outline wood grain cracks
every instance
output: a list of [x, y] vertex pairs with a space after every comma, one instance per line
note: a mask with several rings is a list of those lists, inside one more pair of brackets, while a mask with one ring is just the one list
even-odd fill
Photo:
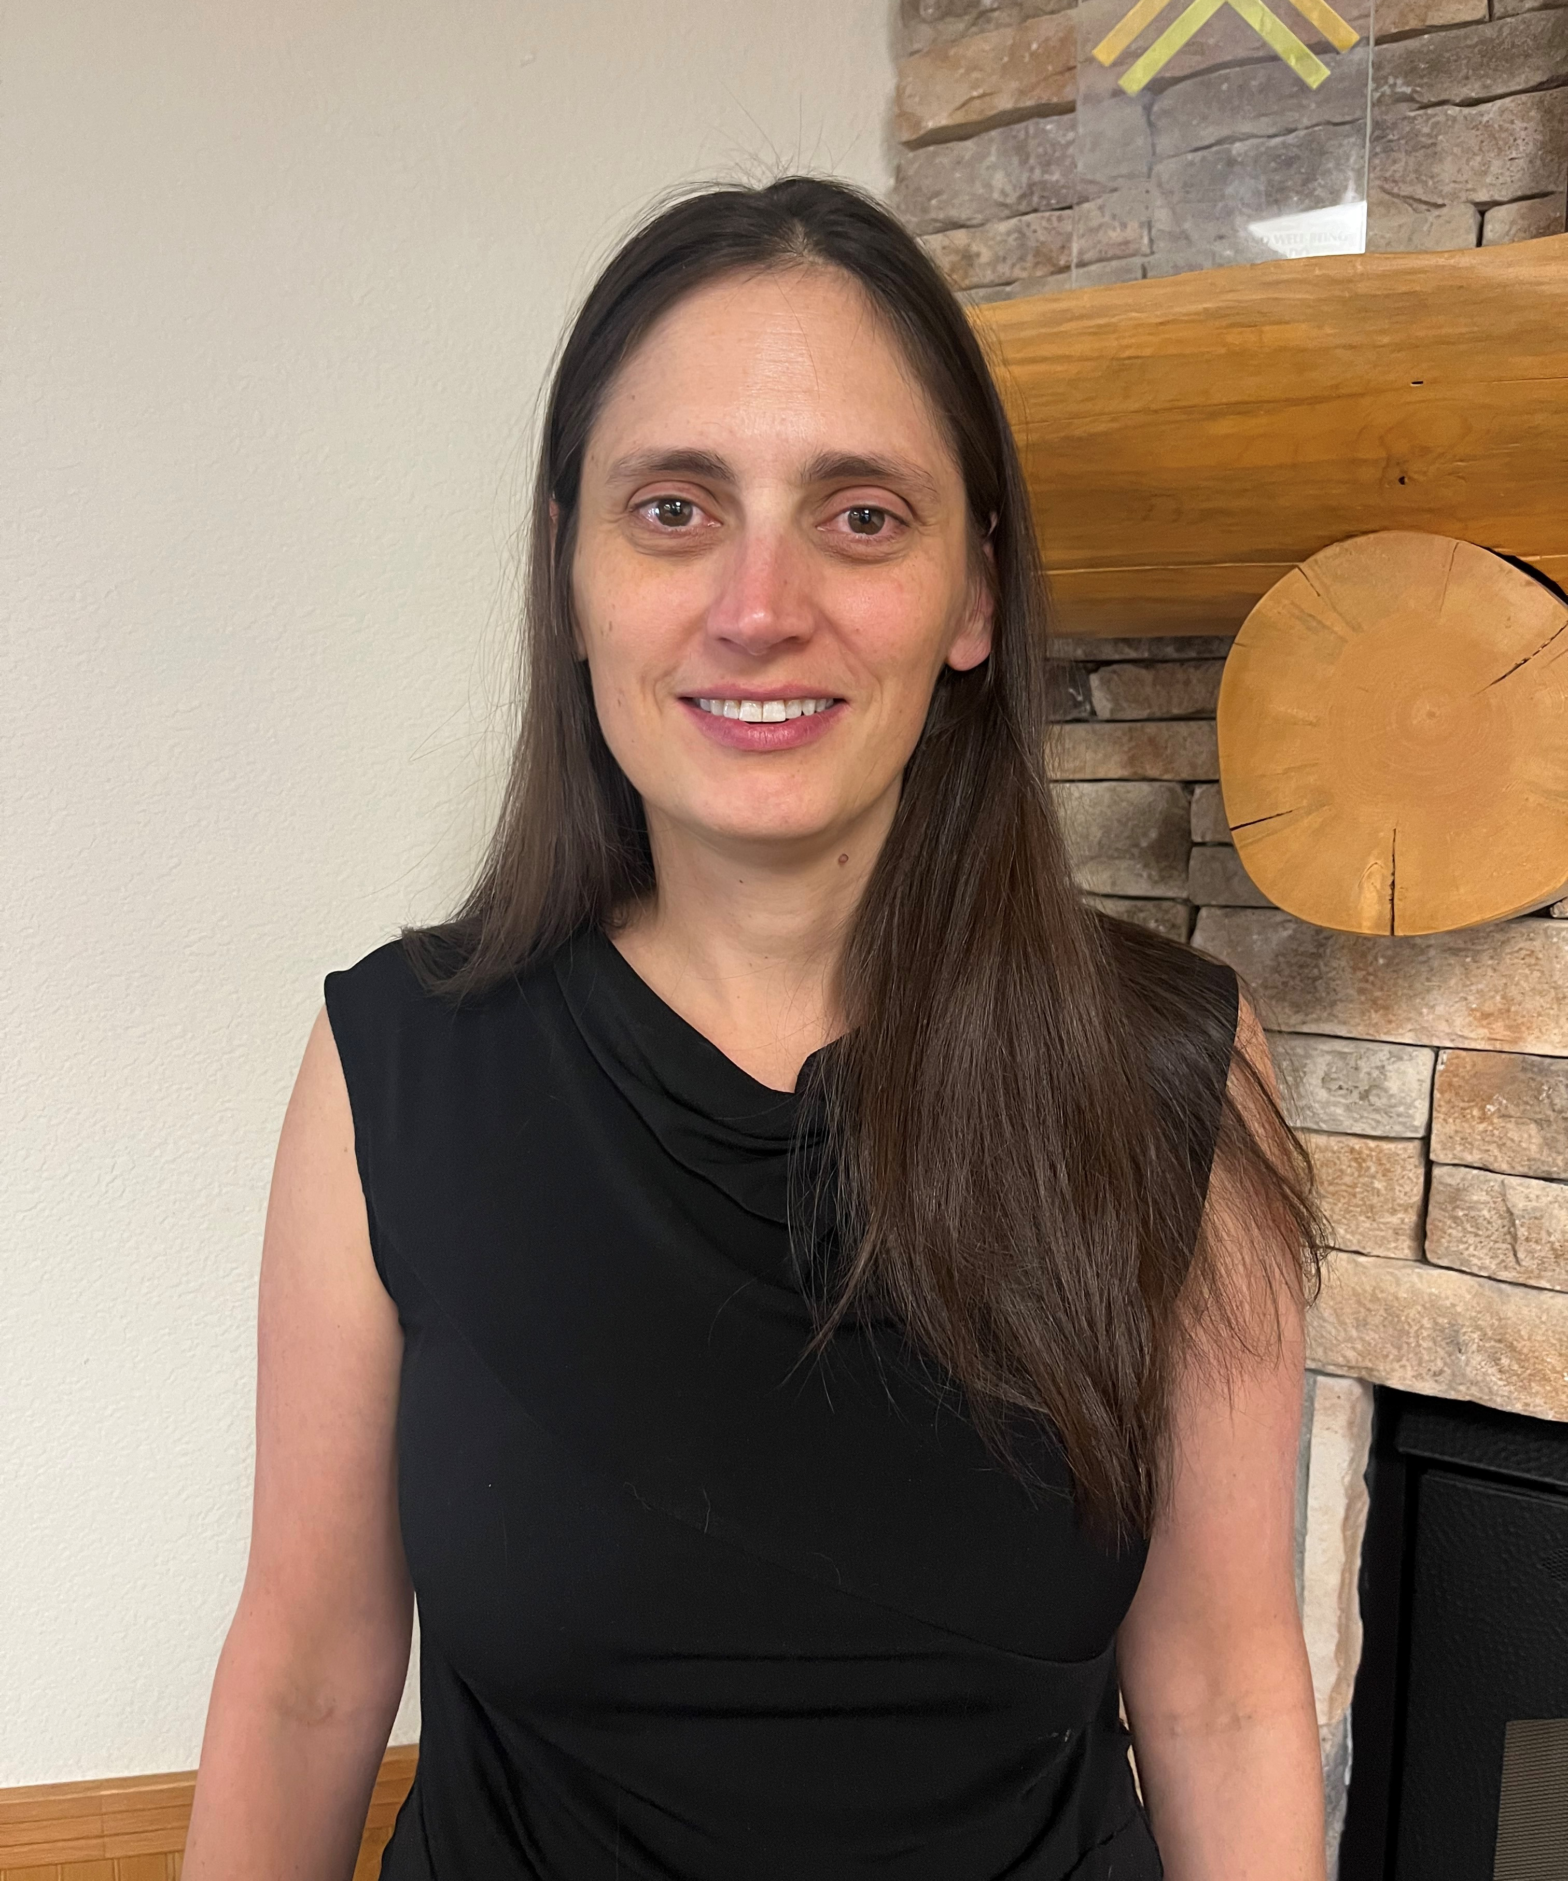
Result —
[[[1277, 583], [1251, 612], [1221, 676], [1216, 726], [1224, 807], [1238, 856], [1253, 886], [1277, 906], [1321, 928], [1387, 936], [1428, 934], [1507, 919], [1561, 898], [1568, 886], [1568, 739], [1568, 660], [1568, 606], [1553, 588], [1475, 543], [1417, 531], [1383, 531], [1331, 545]], [[1311, 807], [1284, 813], [1279, 798], [1300, 799], [1305, 778]]]

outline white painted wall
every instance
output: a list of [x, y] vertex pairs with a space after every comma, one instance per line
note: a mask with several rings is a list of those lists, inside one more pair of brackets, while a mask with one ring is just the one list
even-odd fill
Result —
[[324, 972], [446, 906], [465, 878], [487, 810], [508, 648], [505, 539], [520, 516], [533, 400], [568, 306], [637, 206], [677, 178], [811, 166], [884, 186], [892, 65], [888, 0], [137, 0], [14, 0], [0, 12], [0, 798], [4, 846], [0, 1116], [0, 1785], [193, 1766], [212, 1669], [242, 1576], [248, 1519], [255, 1281], [271, 1152]]

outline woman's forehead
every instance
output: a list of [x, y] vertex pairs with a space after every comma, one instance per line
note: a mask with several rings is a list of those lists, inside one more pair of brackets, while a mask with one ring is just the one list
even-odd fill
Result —
[[957, 474], [941, 427], [900, 341], [864, 289], [844, 271], [821, 264], [722, 277], [695, 290], [666, 311], [627, 360], [606, 394], [588, 449], [600, 469], [651, 450], [723, 448], [723, 455], [784, 454], [808, 464], [832, 453], [913, 461], [939, 481]]

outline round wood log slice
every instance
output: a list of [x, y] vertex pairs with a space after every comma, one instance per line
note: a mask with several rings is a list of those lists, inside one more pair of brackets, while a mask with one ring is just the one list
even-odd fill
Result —
[[1247, 875], [1280, 908], [1322, 927], [1367, 934], [1427, 934], [1495, 921], [1538, 908], [1568, 892], [1568, 606], [1545, 584], [1486, 550], [1452, 537], [1391, 530], [1347, 539], [1310, 557], [1273, 586], [1251, 611], [1233, 643], [1222, 678], [1217, 711], [1219, 768], [1227, 819]]

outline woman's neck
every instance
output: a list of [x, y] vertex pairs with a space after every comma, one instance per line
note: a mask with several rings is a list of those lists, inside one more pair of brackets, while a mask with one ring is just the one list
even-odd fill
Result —
[[751, 1076], [774, 1089], [793, 1090], [803, 1060], [843, 1030], [840, 973], [846, 937], [892, 819], [892, 802], [847, 831], [788, 850], [720, 845], [650, 815], [649, 828], [658, 888], [611, 936], [623, 956], [661, 998]]

